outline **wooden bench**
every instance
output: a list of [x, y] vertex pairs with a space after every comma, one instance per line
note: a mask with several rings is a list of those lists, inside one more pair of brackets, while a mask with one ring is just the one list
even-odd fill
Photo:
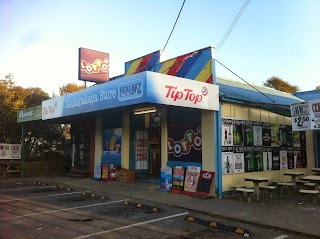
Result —
[[316, 203], [317, 195], [318, 197], [319, 191], [317, 190], [310, 190], [300, 189], [299, 191], [300, 193], [305, 195], [306, 196], [307, 194], [311, 194], [313, 197], [313, 203]]
[[277, 184], [280, 188], [280, 193], [283, 193], [283, 188], [287, 188], [290, 195], [291, 193], [291, 191], [294, 186], [294, 183], [290, 182], [278, 182]]
[[1, 178], [3, 179], [6, 175], [8, 173], [20, 173], [20, 169], [21, 163], [19, 162], [20, 163], [14, 162], [0, 162], [0, 164], [3, 169], [3, 174]]
[[299, 179], [297, 180], [296, 181], [296, 185], [298, 189], [303, 189], [305, 185], [305, 183], [309, 183], [309, 181]]
[[315, 183], [308, 182], [303, 185], [308, 189], [312, 188], [313, 189], [314, 189]]
[[244, 196], [248, 198], [248, 202], [251, 202], [251, 197], [254, 192], [254, 190], [253, 189], [243, 188], [236, 188], [235, 190], [237, 191], [240, 196], [240, 200], [242, 201], [242, 197]]
[[236, 188], [245, 188], [248, 186], [244, 185], [239, 185], [241, 184], [237, 185], [232, 185], [234, 191]]
[[269, 192], [270, 198], [273, 198], [273, 190], [277, 189], [276, 188], [276, 186], [268, 185], [259, 185], [259, 188], [262, 189], [262, 192], [264, 196], [264, 192], [267, 191]]

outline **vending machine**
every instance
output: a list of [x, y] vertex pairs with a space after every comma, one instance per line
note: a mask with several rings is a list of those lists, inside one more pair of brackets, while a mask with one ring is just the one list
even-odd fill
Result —
[[134, 143], [133, 148], [134, 146], [134, 153], [135, 171], [138, 173], [145, 173], [149, 172], [149, 153], [148, 149], [149, 147], [149, 143], [148, 130], [136, 130], [134, 134]]

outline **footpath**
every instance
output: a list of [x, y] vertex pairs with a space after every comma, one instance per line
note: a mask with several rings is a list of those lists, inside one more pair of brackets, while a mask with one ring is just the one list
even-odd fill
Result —
[[218, 217], [226, 219], [235, 220], [258, 225], [266, 226], [308, 235], [313, 238], [320, 237], [320, 213], [314, 211], [294, 210], [285, 208], [253, 203], [243, 202], [235, 200], [214, 198], [203, 199], [187, 195], [158, 191], [159, 185], [136, 181], [132, 183], [124, 183], [113, 181], [103, 182], [105, 181], [96, 181], [89, 178], [53, 177], [35, 177], [27, 178], [11, 178], [5, 179], [1, 182], [12, 181], [35, 181], [44, 182], [53, 185], [61, 185], [82, 191], [89, 191], [96, 194], [104, 195], [114, 200], [124, 198], [132, 198], [146, 200], [154, 202], [178, 207], [208, 214], [214, 217]]

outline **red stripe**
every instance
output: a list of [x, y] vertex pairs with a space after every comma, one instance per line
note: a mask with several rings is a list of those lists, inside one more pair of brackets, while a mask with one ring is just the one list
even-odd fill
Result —
[[135, 72], [136, 73], [137, 73], [141, 72], [145, 70], [145, 68], [150, 60], [153, 54], [150, 54], [144, 57], [143, 58], [140, 63]]
[[206, 83], [214, 84], [213, 83], [213, 79], [211, 74], [206, 81]]
[[186, 60], [187, 59], [192, 55], [194, 54], [193, 52], [182, 56], [177, 57], [176, 60], [172, 66], [167, 73], [169, 75], [175, 76], [180, 69], [182, 67]]

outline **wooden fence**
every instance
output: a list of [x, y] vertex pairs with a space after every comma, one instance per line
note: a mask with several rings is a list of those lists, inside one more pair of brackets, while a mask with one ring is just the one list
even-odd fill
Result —
[[22, 167], [24, 177], [25, 176], [36, 176], [55, 175], [59, 174], [61, 175], [65, 173], [65, 164], [63, 159], [51, 159], [49, 160], [32, 160], [24, 161]]

